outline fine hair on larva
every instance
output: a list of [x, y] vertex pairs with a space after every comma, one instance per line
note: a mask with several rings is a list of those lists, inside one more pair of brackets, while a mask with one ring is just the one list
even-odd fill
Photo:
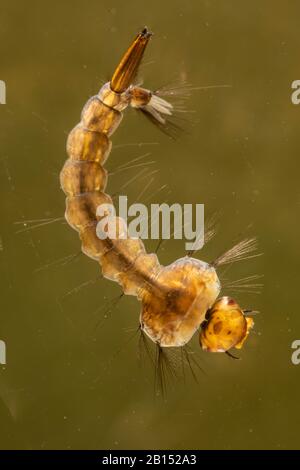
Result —
[[171, 135], [177, 129], [172, 120], [174, 109], [171, 103], [162, 98], [163, 95], [135, 85], [135, 80], [143, 55], [152, 33], [145, 27], [135, 38], [123, 56], [114, 73], [111, 80], [103, 85], [97, 95], [89, 99], [83, 109], [80, 122], [73, 129], [68, 136], [67, 147], [68, 158], [60, 174], [60, 184], [66, 196], [66, 208], [65, 217], [69, 225], [79, 233], [83, 253], [95, 260], [101, 265], [103, 276], [120, 284], [123, 294], [135, 296], [141, 303], [140, 323], [139, 328], [142, 344], [149, 338], [157, 345], [157, 373], [161, 376], [166, 375], [169, 369], [168, 361], [164, 360], [166, 348], [181, 348], [186, 363], [190, 363], [190, 357], [187, 351], [187, 344], [198, 331], [200, 346], [204, 351], [229, 353], [232, 348], [241, 348], [253, 325], [253, 321], [232, 298], [227, 296], [219, 297], [221, 286], [217, 271], [218, 266], [250, 257], [252, 252], [256, 249], [256, 239], [249, 239], [242, 241], [222, 255], [218, 256], [214, 262], [208, 263], [193, 257], [193, 252], [167, 266], [161, 266], [156, 253], [147, 253], [141, 239], [124, 237], [127, 228], [122, 221], [115, 215], [115, 223], [118, 229], [116, 237], [101, 239], [97, 236], [96, 227], [105, 215], [96, 213], [98, 206], [105, 204], [113, 204], [113, 200], [105, 191], [108, 175], [104, 165], [111, 151], [111, 137], [121, 123], [125, 109], [129, 106], [141, 112], [162, 130]]

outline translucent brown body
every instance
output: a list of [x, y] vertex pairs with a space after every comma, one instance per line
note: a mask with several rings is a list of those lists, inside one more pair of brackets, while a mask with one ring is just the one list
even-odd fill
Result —
[[[139, 239], [123, 238], [127, 228], [116, 216], [115, 221], [119, 231], [116, 237], [99, 238], [96, 231], [97, 225], [105, 215], [97, 216], [97, 207], [103, 204], [113, 204], [110, 196], [105, 193], [107, 181], [107, 172], [103, 166], [110, 153], [112, 145], [110, 138], [121, 122], [123, 112], [128, 105], [140, 109], [161, 126], [165, 125], [166, 117], [172, 113], [172, 105], [149, 91], [132, 85], [136, 73], [145, 48], [151, 35], [145, 28], [135, 39], [123, 57], [114, 74], [111, 82], [104, 85], [96, 96], [89, 99], [83, 109], [80, 122], [69, 134], [67, 145], [68, 158], [60, 174], [61, 186], [66, 195], [66, 220], [79, 234], [82, 244], [82, 252], [99, 262], [102, 267], [103, 276], [119, 283], [125, 294], [136, 296], [142, 303], [140, 322], [141, 329], [158, 345], [164, 347], [183, 346], [188, 342], [204, 321], [206, 312], [212, 307], [220, 291], [220, 283], [214, 267], [204, 262], [187, 256], [165, 267], [160, 264], [156, 255], [146, 253], [143, 242]], [[243, 322], [243, 335], [245, 335]]]
[[[141, 320], [141, 327], [153, 341], [162, 346], [181, 346], [188, 342], [203, 320], [206, 312], [218, 295], [220, 288], [218, 278], [214, 269], [203, 262], [186, 257], [166, 267], [161, 266], [155, 254], [147, 254], [141, 240], [137, 239], [108, 238], [104, 240], [99, 239], [96, 232], [96, 226], [100, 219], [97, 215], [97, 207], [104, 203], [112, 204], [112, 200], [105, 192], [107, 181], [107, 173], [103, 166], [111, 150], [110, 137], [118, 127], [122, 119], [122, 111], [129, 105], [137, 107], [151, 104], [151, 92], [131, 85], [135, 73], [150, 35], [147, 30], [143, 30], [134, 41], [120, 63], [111, 82], [104, 85], [96, 96], [92, 97], [83, 108], [80, 122], [69, 134], [67, 145], [68, 158], [60, 174], [61, 186], [67, 197], [65, 217], [69, 224], [78, 231], [81, 239], [83, 252], [101, 264], [103, 276], [119, 283], [125, 294], [137, 296], [142, 303]], [[171, 107], [166, 101], [154, 102], [158, 109], [153, 106], [153, 114]]]

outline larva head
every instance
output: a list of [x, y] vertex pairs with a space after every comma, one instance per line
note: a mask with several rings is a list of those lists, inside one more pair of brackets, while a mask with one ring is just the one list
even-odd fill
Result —
[[206, 319], [201, 326], [200, 343], [202, 349], [211, 352], [226, 352], [232, 348], [240, 349], [243, 345], [250, 331], [254, 324], [253, 319], [245, 316], [243, 311], [235, 301], [229, 297], [225, 296], [218, 299], [208, 311], [206, 315]]

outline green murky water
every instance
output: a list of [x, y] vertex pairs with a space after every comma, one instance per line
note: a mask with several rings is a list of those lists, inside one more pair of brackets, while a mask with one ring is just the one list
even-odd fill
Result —
[[[69, 2], [2, 1], [0, 20], [0, 78], [7, 84], [7, 105], [0, 105], [1, 278], [0, 339], [5, 340], [7, 348], [7, 365], [0, 368], [0, 448], [7, 448], [287, 448], [298, 447], [300, 367], [291, 363], [291, 342], [300, 337], [300, 316], [298, 311], [299, 249], [299, 134], [300, 108], [291, 103], [291, 82], [300, 78], [299, 53], [297, 47], [300, 7], [299, 2], [261, 1], [153, 1], [149, 3], [112, 1]], [[260, 295], [228, 291], [244, 306], [259, 310], [255, 330], [241, 353], [242, 361], [232, 361], [227, 356], [201, 353], [195, 340], [193, 348], [206, 374], [199, 374], [199, 384], [188, 378], [186, 384], [176, 381], [170, 386], [166, 403], [153, 397], [153, 367], [149, 362], [141, 368], [138, 359], [138, 338], [130, 339], [138, 322], [139, 306], [134, 298], [124, 298], [103, 321], [102, 307], [120, 292], [117, 285], [101, 279], [98, 265], [79, 253], [80, 244], [76, 233], [63, 222], [64, 196], [59, 187], [58, 175], [66, 157], [65, 144], [67, 133], [78, 121], [83, 104], [109, 76], [128, 42], [145, 23], [155, 32], [142, 72], [146, 85], [155, 88], [182, 77], [195, 86], [229, 84], [232, 88], [195, 91], [187, 104], [192, 125], [187, 133], [175, 144], [132, 112], [128, 112], [114, 139], [114, 144], [155, 143], [144, 147], [124, 146], [112, 152], [108, 164], [109, 170], [150, 150], [158, 172], [154, 184], [142, 198], [154, 201], [204, 202], [207, 215], [219, 211], [220, 227], [216, 236], [198, 256], [209, 261], [242, 237], [257, 235], [264, 256], [232, 267], [224, 276], [231, 280], [254, 274], [264, 274], [264, 288]], [[159, 255], [161, 262], [166, 264], [184, 255], [184, 242], [166, 242]], [[109, 191], [114, 193], [135, 174], [133, 170], [115, 175], [109, 182]], [[51, 219], [59, 220], [21, 233], [23, 220]], [[132, 203], [145, 185], [145, 180], [137, 180], [125, 189]], [[162, 193], [154, 194], [164, 184], [169, 185]]]

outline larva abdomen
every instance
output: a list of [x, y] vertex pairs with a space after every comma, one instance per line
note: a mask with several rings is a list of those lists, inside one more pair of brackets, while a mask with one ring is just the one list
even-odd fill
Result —
[[66, 209], [65, 216], [67, 221], [75, 230], [80, 231], [86, 227], [93, 224], [101, 218], [96, 215], [98, 206], [105, 204], [112, 204], [112, 200], [108, 195], [101, 191], [93, 191], [84, 193], [74, 196], [68, 196], [66, 200]]
[[69, 133], [67, 144], [67, 152], [71, 160], [79, 160], [94, 161], [103, 164], [108, 157], [111, 150], [112, 143], [106, 134], [99, 132], [90, 130], [83, 127], [82, 123], [80, 123]]
[[101, 254], [102, 254], [104, 249], [102, 240], [98, 239], [96, 232], [96, 228], [97, 222], [94, 223], [84, 228], [80, 233], [80, 237], [82, 244], [82, 252], [91, 258], [98, 261]]
[[109, 136], [114, 132], [119, 125], [122, 119], [122, 113], [108, 106], [101, 101], [98, 96], [94, 96], [88, 100], [83, 109], [81, 117], [81, 121], [83, 125], [83, 127], [91, 131], [95, 131], [101, 133], [107, 134]]
[[107, 172], [98, 162], [88, 161], [75, 161], [68, 158], [60, 174], [60, 182], [63, 190], [67, 196], [76, 196], [83, 193], [95, 191], [102, 191], [105, 189], [107, 181]]

